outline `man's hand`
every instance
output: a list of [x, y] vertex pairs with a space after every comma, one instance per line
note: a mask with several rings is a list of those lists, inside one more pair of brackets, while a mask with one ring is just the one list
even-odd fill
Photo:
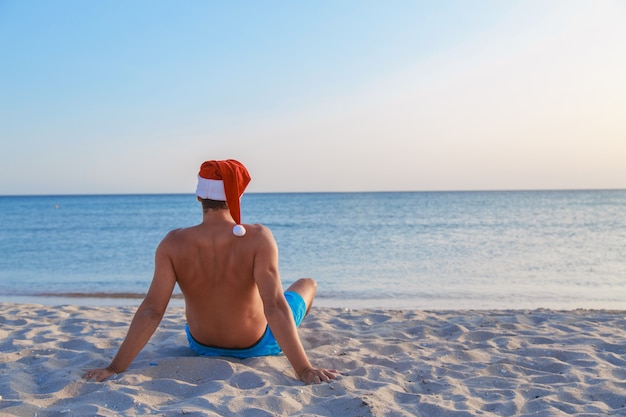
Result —
[[304, 370], [299, 376], [300, 380], [307, 384], [318, 384], [322, 382], [330, 382], [332, 379], [336, 379], [339, 374], [337, 370], [329, 370], [322, 368], [315, 368], [311, 367]]
[[101, 382], [113, 375], [117, 374], [112, 368], [108, 367], [106, 368], [98, 368], [87, 371], [83, 376], [84, 379], [90, 380], [94, 380], [97, 382]]

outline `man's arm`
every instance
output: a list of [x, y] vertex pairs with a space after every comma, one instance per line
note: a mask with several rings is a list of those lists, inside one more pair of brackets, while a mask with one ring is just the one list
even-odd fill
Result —
[[116, 355], [108, 367], [89, 370], [82, 376], [86, 379], [94, 379], [99, 382], [104, 380], [112, 375], [125, 371], [149, 340], [157, 328], [165, 312], [176, 282], [176, 277], [167, 250], [166, 237], [157, 249], [155, 257], [155, 270], [152, 283], [146, 296], [137, 310], [131, 323], [126, 337]]
[[271, 330], [280, 346], [299, 378], [307, 384], [312, 383], [328, 382], [336, 377], [336, 372], [320, 368], [313, 367], [308, 358], [300, 340], [291, 310], [284, 296], [278, 270], [278, 250], [274, 239], [269, 229], [263, 227], [263, 237], [264, 241], [255, 257], [254, 266], [254, 278], [257, 284], [264, 306], [265, 315]]

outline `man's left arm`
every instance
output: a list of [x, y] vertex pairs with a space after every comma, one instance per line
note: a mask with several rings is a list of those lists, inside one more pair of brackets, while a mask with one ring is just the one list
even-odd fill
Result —
[[269, 326], [279, 345], [295, 371], [299, 379], [308, 384], [312, 383], [329, 382], [337, 376], [336, 371], [312, 366], [300, 340], [291, 310], [283, 294], [282, 288], [278, 271], [278, 252], [276, 244], [268, 228], [262, 230], [264, 242], [255, 257], [254, 270], [254, 278], [264, 305], [264, 310]]
[[131, 363], [147, 343], [157, 328], [165, 312], [176, 282], [176, 276], [166, 248], [167, 244], [164, 239], [157, 249], [155, 257], [155, 268], [153, 280], [146, 296], [136, 312], [131, 323], [126, 337], [113, 360], [108, 367], [89, 370], [84, 374], [83, 378], [100, 382], [115, 374], [125, 371]]

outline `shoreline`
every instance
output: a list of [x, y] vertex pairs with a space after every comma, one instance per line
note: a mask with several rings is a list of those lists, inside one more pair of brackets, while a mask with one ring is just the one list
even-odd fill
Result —
[[133, 306], [56, 306], [2, 302], [0, 306], [0, 415], [99, 415], [226, 416], [245, 415], [392, 416], [437, 415], [443, 416], [560, 415], [612, 415], [626, 412], [626, 320], [624, 311], [596, 310], [399, 310], [314, 307], [298, 332], [313, 363], [340, 370], [342, 378], [329, 384], [305, 386], [297, 381], [285, 356], [245, 359], [198, 357], [188, 348], [184, 332], [184, 307], [170, 307], [155, 335], [127, 371], [101, 384], [79, 378], [88, 367], [105, 366], [117, 350], [135, 310]]
[[[626, 310], [624, 302], [619, 300], [594, 300], [582, 302], [571, 300], [559, 301], [544, 301], [536, 300], [531, 297], [519, 300], [515, 304], [499, 301], [488, 301], [469, 298], [465, 300], [454, 299], [422, 298], [417, 299], [381, 298], [377, 299], [365, 298], [336, 298], [326, 297], [317, 295], [313, 306], [324, 308], [370, 309], [399, 310], [444, 311], [539, 310], [570, 311], [583, 310], [594, 310], [609, 311]], [[132, 293], [100, 293], [73, 293], [57, 294], [49, 293], [33, 295], [29, 294], [14, 295], [0, 294], [0, 303], [38, 304], [46, 306], [62, 306], [66, 305], [85, 306], [114, 306], [118, 307], [131, 306], [138, 306], [146, 294]], [[184, 300], [181, 293], [174, 293], [168, 307], [184, 307]]]

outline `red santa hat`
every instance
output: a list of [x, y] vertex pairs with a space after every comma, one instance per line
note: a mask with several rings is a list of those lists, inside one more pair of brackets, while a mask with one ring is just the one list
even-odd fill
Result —
[[236, 160], [230, 159], [219, 161], [212, 160], [204, 162], [201, 166], [198, 176], [198, 183], [196, 191], [196, 195], [202, 199], [208, 199], [222, 201], [226, 201], [232, 216], [237, 224], [233, 229], [233, 233], [238, 236], [243, 236], [246, 232], [244, 227], [241, 224], [240, 199], [251, 178], [245, 166]]

